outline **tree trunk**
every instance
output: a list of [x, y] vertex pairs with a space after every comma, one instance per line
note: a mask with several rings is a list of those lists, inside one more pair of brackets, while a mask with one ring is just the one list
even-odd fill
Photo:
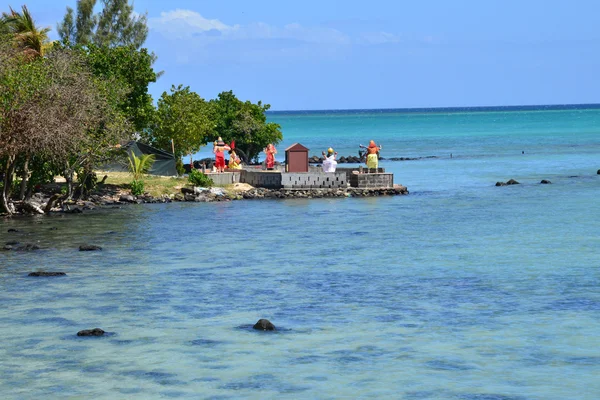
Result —
[[0, 208], [9, 214], [13, 214], [15, 212], [14, 207], [10, 199], [14, 169], [15, 169], [15, 156], [9, 156], [7, 160], [4, 175], [3, 183], [4, 185], [0, 194]]
[[237, 155], [241, 157], [240, 158], [244, 163], [249, 164], [249, 160], [248, 157], [244, 151], [238, 148], [236, 148], [235, 151]]
[[74, 170], [69, 166], [67, 166], [64, 172], [64, 176], [67, 186], [67, 190], [66, 199], [69, 200], [72, 198], [73, 194], [73, 188]]
[[19, 200], [24, 200], [26, 193], [28, 180], [29, 178], [29, 170], [28, 165], [29, 161], [29, 157], [26, 157], [24, 163], [22, 172], [21, 177], [22, 178], [20, 186]]

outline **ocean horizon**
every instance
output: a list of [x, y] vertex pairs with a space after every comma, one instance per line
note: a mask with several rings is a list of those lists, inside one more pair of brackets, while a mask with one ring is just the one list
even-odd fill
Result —
[[455, 106], [433, 107], [415, 107], [393, 108], [371, 108], [341, 109], [309, 109], [287, 110], [271, 110], [267, 111], [267, 115], [272, 114], [301, 114], [324, 113], [359, 113], [368, 112], [391, 113], [426, 113], [430, 112], [434, 113], [439, 112], [476, 112], [480, 111], [484, 112], [495, 111], [531, 111], [554, 110], [585, 109], [600, 109], [600, 103], [579, 103], [577, 104], [556, 104], [534, 105], [514, 105], [492, 106]]

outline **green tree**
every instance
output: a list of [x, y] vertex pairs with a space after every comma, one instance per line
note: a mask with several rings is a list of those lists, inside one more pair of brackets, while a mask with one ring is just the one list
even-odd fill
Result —
[[33, 18], [26, 5], [23, 5], [20, 13], [11, 8], [9, 13], [3, 12], [0, 22], [0, 33], [4, 32], [10, 36], [17, 47], [29, 58], [41, 57], [44, 56], [47, 50], [53, 46], [49, 40], [48, 35], [50, 27], [42, 28], [37, 27]]
[[101, 46], [132, 46], [137, 49], [143, 45], [148, 35], [147, 14], [140, 15], [134, 14], [133, 3], [129, 5], [129, 0], [102, 0], [102, 10], [97, 14], [92, 13], [96, 4], [96, 0], [78, 0], [76, 17], [74, 17], [74, 11], [71, 7], [67, 7], [67, 11], [61, 23], [57, 25], [57, 30], [62, 41], [66, 43], [85, 45], [92, 43]]
[[215, 140], [217, 136], [221, 136], [227, 143], [235, 140], [236, 148], [246, 162], [257, 161], [260, 154], [266, 145], [270, 143], [277, 144], [283, 139], [279, 124], [267, 122], [266, 111], [270, 108], [270, 104], [264, 104], [260, 101], [255, 104], [249, 101], [243, 102], [236, 97], [231, 90], [219, 94], [217, 98], [211, 101], [214, 123], [214, 130], [208, 140]]
[[31, 60], [12, 46], [0, 46], [0, 144], [0, 158], [3, 168], [3, 187], [0, 196], [0, 208], [9, 213], [14, 212], [11, 197], [14, 175], [21, 176], [29, 161], [34, 168], [33, 176], [42, 177], [44, 168], [70, 169], [91, 165], [109, 144], [114, 144], [128, 130], [109, 100], [109, 95], [118, 95], [110, 81], [101, 81], [93, 77], [81, 55], [68, 49], [57, 49], [42, 57]]
[[153, 124], [151, 129], [145, 133], [144, 138], [154, 146], [170, 152], [172, 147], [171, 140], [173, 140], [176, 158], [181, 159], [184, 155], [195, 153], [207, 142], [214, 125], [211, 116], [209, 103], [187, 87], [179, 86], [172, 86], [170, 93], [164, 92], [158, 102]]
[[93, 74], [99, 79], [109, 81], [120, 86], [126, 94], [119, 102], [118, 107], [126, 118], [130, 121], [134, 129], [140, 133], [149, 128], [153, 117], [154, 109], [152, 98], [148, 91], [148, 87], [151, 82], [156, 82], [157, 76], [152, 67], [153, 57], [145, 48], [137, 50], [132, 46], [109, 47], [90, 44], [86, 47], [76, 46], [85, 56]]
[[57, 25], [57, 29], [59, 36], [64, 42], [68, 42], [72, 44], [77, 44], [86, 45], [92, 42], [93, 31], [97, 23], [97, 16], [92, 13], [97, 0], [79, 0], [77, 3], [77, 14], [75, 20], [73, 16], [74, 12], [72, 8], [68, 7], [62, 23]]

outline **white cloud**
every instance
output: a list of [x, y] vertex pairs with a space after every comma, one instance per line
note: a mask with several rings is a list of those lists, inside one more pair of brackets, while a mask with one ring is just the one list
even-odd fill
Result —
[[401, 40], [400, 36], [390, 33], [381, 31], [377, 32], [366, 33], [362, 35], [358, 41], [359, 43], [368, 44], [376, 44], [395, 43], [399, 43]]
[[337, 44], [345, 44], [350, 43], [350, 37], [335, 29], [318, 27], [306, 27], [296, 23], [288, 24], [282, 27], [273, 26], [265, 23], [259, 22], [246, 25], [228, 25], [217, 19], [207, 19], [197, 12], [190, 10], [178, 9], [164, 12], [158, 17], [149, 19], [149, 25], [151, 30], [158, 32], [167, 38], [178, 39], [196, 37], [208, 44], [220, 40], [274, 39], [287, 39], [310, 43]]

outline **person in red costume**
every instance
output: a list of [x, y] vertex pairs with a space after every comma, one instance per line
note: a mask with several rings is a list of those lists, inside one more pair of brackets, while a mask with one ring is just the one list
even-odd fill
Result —
[[266, 166], [267, 170], [273, 170], [274, 168], [275, 159], [274, 155], [277, 154], [277, 150], [275, 148], [273, 144], [268, 144], [266, 148], [262, 151], [266, 154]]
[[224, 143], [220, 136], [214, 144], [213, 152], [215, 155], [215, 167], [218, 173], [223, 173], [225, 166], [225, 151], [230, 150], [230, 147]]

